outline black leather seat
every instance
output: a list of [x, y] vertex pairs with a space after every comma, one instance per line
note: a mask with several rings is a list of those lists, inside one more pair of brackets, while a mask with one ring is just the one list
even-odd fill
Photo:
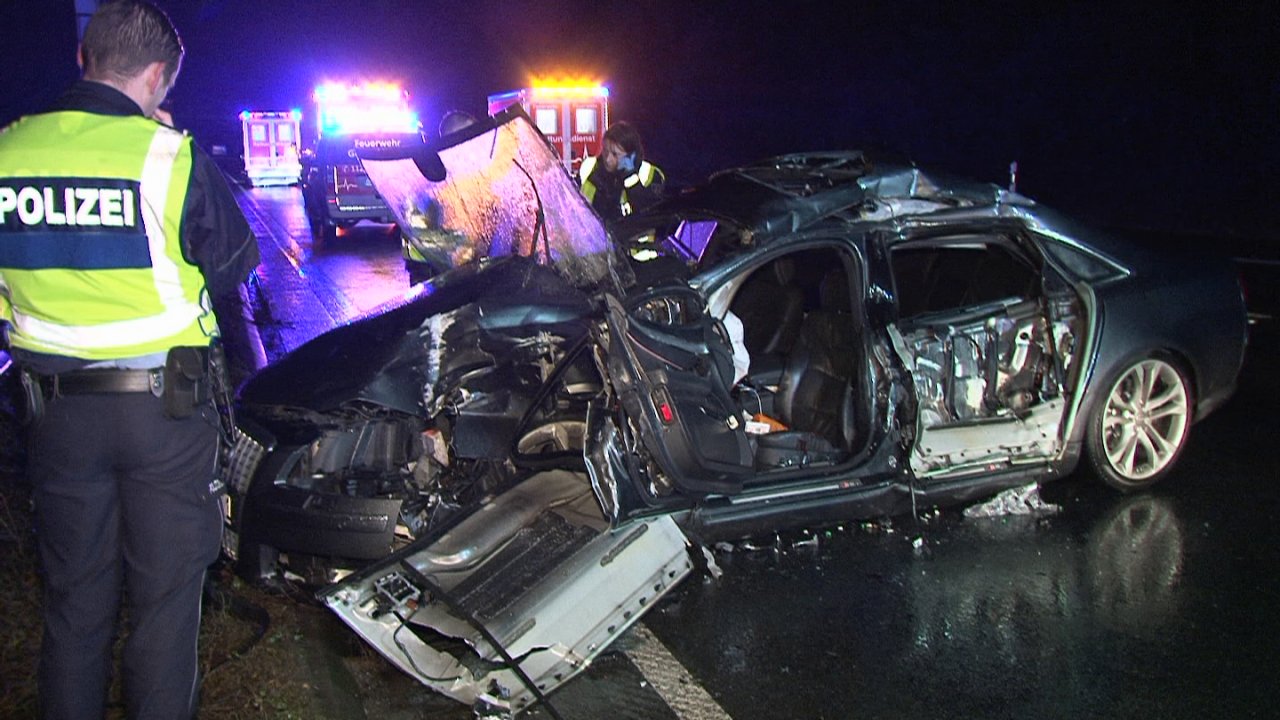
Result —
[[753, 369], [771, 364], [769, 358], [775, 358], [772, 364], [780, 364], [780, 358], [792, 349], [798, 335], [803, 318], [804, 303], [803, 292], [794, 284], [795, 272], [794, 259], [784, 256], [756, 270], [736, 294], [731, 309], [744, 323], [744, 344], [751, 357]]
[[858, 335], [846, 271], [841, 268], [827, 272], [819, 286], [820, 308], [807, 314], [800, 327], [795, 345], [786, 357], [774, 408], [780, 419], [794, 431], [811, 433], [827, 441], [840, 450], [851, 449], [856, 431], [854, 393], [859, 353], [857, 346]]

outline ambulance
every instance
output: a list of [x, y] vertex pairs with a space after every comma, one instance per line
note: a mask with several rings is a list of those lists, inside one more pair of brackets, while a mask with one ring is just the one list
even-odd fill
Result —
[[299, 147], [301, 123], [301, 114], [300, 110], [282, 111], [246, 111], [241, 112], [244, 148], [243, 159], [246, 174], [252, 186], [291, 185], [299, 183], [302, 170]]
[[304, 150], [302, 184], [304, 204], [316, 240], [327, 241], [336, 238], [340, 231], [362, 221], [390, 224], [394, 222], [394, 215], [372, 185], [358, 157], [360, 148], [407, 145], [422, 142], [420, 122], [416, 113], [409, 106], [408, 93], [397, 84], [386, 82], [349, 83], [329, 82], [316, 87], [313, 97], [316, 110], [316, 141]]
[[605, 85], [587, 83], [575, 84], [534, 83], [529, 87], [488, 96], [488, 114], [493, 115], [515, 104], [521, 105], [556, 151], [570, 173], [575, 174], [585, 157], [599, 155], [602, 148], [602, 136], [609, 123], [609, 90]]

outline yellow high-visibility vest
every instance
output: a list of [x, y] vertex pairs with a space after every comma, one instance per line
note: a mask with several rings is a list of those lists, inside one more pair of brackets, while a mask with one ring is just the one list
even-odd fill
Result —
[[[623, 188], [620, 198], [621, 209], [623, 217], [632, 213], [632, 207], [627, 193], [628, 189], [634, 187], [638, 184], [642, 187], [649, 187], [662, 172], [646, 160], [641, 162], [638, 168], [623, 180]], [[579, 174], [581, 181], [581, 191], [589, 203], [593, 203], [597, 190], [595, 184], [590, 181], [590, 176], [597, 163], [597, 156], [588, 156], [583, 161], [580, 167]]]
[[22, 118], [0, 134], [0, 318], [10, 323], [9, 341], [17, 348], [90, 360], [106, 360], [152, 354], [177, 346], [206, 346], [219, 330], [201, 271], [182, 254], [180, 227], [193, 163], [193, 142], [184, 134], [140, 116], [112, 116], [76, 111], [61, 111]]

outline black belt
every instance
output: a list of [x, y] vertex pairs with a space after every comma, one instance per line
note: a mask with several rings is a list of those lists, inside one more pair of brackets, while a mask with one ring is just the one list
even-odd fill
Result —
[[157, 396], [161, 396], [163, 389], [163, 368], [143, 369], [127, 369], [105, 368], [73, 371], [54, 375], [39, 375], [40, 386], [48, 398], [63, 395], [101, 393], [128, 393], [149, 392]]

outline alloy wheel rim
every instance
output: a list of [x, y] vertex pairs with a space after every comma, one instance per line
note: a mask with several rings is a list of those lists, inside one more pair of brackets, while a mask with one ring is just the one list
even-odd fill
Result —
[[1109, 394], [1103, 419], [1102, 438], [1108, 463], [1116, 473], [1127, 479], [1136, 481], [1149, 478], [1164, 470], [1172, 461], [1186, 436], [1189, 414], [1189, 399], [1185, 384], [1178, 372], [1166, 362], [1152, 359], [1138, 363], [1125, 372], [1113, 386]]

